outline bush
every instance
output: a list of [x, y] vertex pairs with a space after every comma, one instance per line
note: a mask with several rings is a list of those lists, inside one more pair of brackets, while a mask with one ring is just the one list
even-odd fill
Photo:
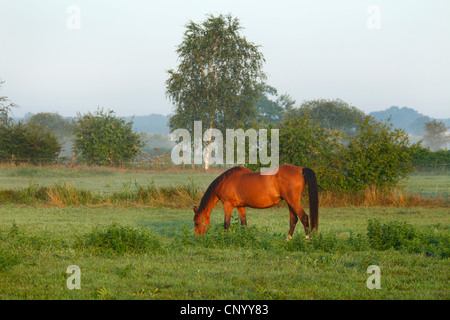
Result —
[[434, 152], [431, 151], [430, 148], [425, 148], [419, 145], [412, 149], [412, 158], [411, 162], [415, 170], [422, 171], [434, 170], [435, 171], [447, 171], [450, 167], [450, 150], [441, 150]]
[[104, 112], [103, 110], [98, 110], [93, 114], [89, 113], [78, 117], [76, 124], [73, 130], [75, 136], [74, 141], [75, 150], [80, 153], [78, 158], [90, 165], [103, 165], [116, 166], [121, 164], [125, 161], [130, 161], [138, 154], [139, 150], [143, 145], [140, 135], [132, 131], [132, 122], [126, 123], [123, 118], [116, 117], [113, 111]]
[[434, 230], [418, 230], [414, 226], [410, 225], [405, 222], [395, 221], [390, 221], [382, 223], [377, 220], [371, 219], [368, 223], [366, 234], [357, 234], [351, 233], [347, 239], [341, 238], [333, 233], [320, 233], [311, 237], [310, 241], [306, 241], [304, 237], [296, 235], [286, 246], [287, 250], [293, 251], [312, 252], [328, 252], [326, 253], [340, 252], [378, 250], [380, 251], [391, 250], [397, 250], [425, 254], [425, 256], [446, 258], [450, 256], [450, 236], [447, 232], [443, 233], [439, 233]]
[[61, 146], [54, 134], [43, 127], [35, 124], [24, 124], [19, 122], [17, 123], [10, 123], [6, 125], [0, 125], [0, 161], [7, 161], [15, 160], [22, 161], [27, 161], [33, 164], [54, 162], [57, 159]]
[[382, 224], [376, 220], [369, 220], [367, 231], [367, 236], [371, 247], [378, 250], [386, 250], [391, 248], [398, 249], [405, 245], [406, 242], [413, 239], [413, 238], [417, 237], [417, 233], [414, 227], [404, 222], [393, 221]]
[[405, 222], [393, 221], [387, 222], [383, 224], [376, 220], [369, 220], [367, 231], [367, 236], [370, 246], [375, 249], [380, 250], [396, 249], [397, 250], [405, 250], [409, 252], [422, 253], [428, 256], [438, 256], [444, 258], [450, 257], [450, 237], [448, 233], [437, 233], [433, 231], [419, 231], [414, 227]]
[[288, 163], [299, 166], [312, 168], [316, 173], [319, 186], [322, 190], [331, 191], [358, 191], [373, 187], [391, 187], [408, 174], [412, 170], [411, 159], [412, 150], [416, 147], [410, 145], [408, 136], [403, 130], [393, 129], [392, 125], [377, 122], [371, 117], [367, 117], [357, 126], [357, 130], [352, 137], [346, 137], [338, 131], [334, 131], [319, 127], [307, 116], [285, 122], [280, 125], [280, 163]]
[[159, 251], [161, 247], [160, 241], [148, 230], [133, 228], [125, 226], [120, 226], [116, 224], [113, 224], [102, 229], [98, 227], [94, 228], [91, 232], [80, 237], [76, 241], [74, 247], [78, 249], [90, 248], [97, 252], [120, 254], [131, 253], [142, 253]]
[[344, 145], [338, 140], [341, 136], [338, 132], [325, 129], [314, 123], [308, 116], [302, 118], [290, 120], [281, 124], [279, 133], [280, 143], [279, 153], [280, 159], [280, 164], [287, 163], [303, 167], [307, 167], [311, 168], [315, 171], [320, 188], [324, 190], [330, 190], [343, 189], [345, 185], [345, 178], [343, 168], [342, 153], [344, 149]]
[[388, 124], [374, 121], [373, 117], [366, 117], [366, 119], [361, 123], [356, 136], [351, 139], [344, 158], [345, 166], [345, 172], [348, 190], [362, 190], [369, 186], [383, 187], [395, 185], [398, 181], [406, 177], [412, 169], [411, 160], [412, 148], [409, 142], [408, 136], [402, 129], [394, 129], [392, 124]]

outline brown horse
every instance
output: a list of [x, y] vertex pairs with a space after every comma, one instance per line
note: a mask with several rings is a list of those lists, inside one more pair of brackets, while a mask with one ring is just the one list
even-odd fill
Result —
[[240, 167], [235, 167], [226, 171], [214, 180], [207, 189], [201, 201], [199, 208], [194, 207], [195, 217], [194, 215], [195, 234], [203, 234], [210, 225], [210, 215], [214, 206], [220, 199], [224, 206], [225, 216], [224, 229], [228, 230], [230, 223], [233, 208], [237, 208], [242, 225], [247, 225], [245, 207], [258, 208], [268, 208], [274, 206], [284, 199], [288, 203], [290, 216], [290, 227], [287, 240], [291, 239], [299, 217], [303, 224], [307, 238], [310, 229], [308, 216], [303, 209], [300, 203], [301, 195], [306, 185], [308, 185], [309, 195], [309, 210], [311, 222], [311, 230], [318, 230], [318, 192], [316, 176], [312, 169], [293, 166], [286, 164], [280, 166], [274, 175], [265, 175]]

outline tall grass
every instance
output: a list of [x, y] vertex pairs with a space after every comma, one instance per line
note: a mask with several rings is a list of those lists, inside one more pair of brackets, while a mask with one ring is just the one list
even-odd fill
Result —
[[59, 165], [39, 166], [24, 165], [16, 166], [6, 165], [0, 165], [0, 172], [3, 171], [4, 175], [10, 177], [22, 177], [37, 178], [46, 177], [44, 178], [53, 177], [66, 177], [70, 178], [98, 176], [113, 176], [117, 174], [119, 170], [114, 168], [97, 166], [87, 166], [71, 168], [69, 167]]
[[324, 207], [334, 207], [357, 206], [389, 206], [402, 207], [425, 206], [441, 206], [445, 207], [450, 205], [448, 198], [444, 198], [440, 195], [437, 195], [426, 197], [420, 194], [409, 192], [397, 187], [389, 188], [369, 187], [364, 190], [357, 192], [341, 192], [325, 191], [320, 193], [320, 205]]
[[[139, 205], [154, 207], [186, 208], [198, 204], [202, 198], [204, 190], [192, 181], [182, 185], [157, 187], [152, 183], [145, 185], [129, 182], [123, 183], [121, 190], [109, 193], [105, 192], [96, 193], [91, 191], [78, 188], [70, 184], [58, 183], [47, 186], [41, 186], [31, 182], [28, 187], [16, 189], [0, 189], [0, 204], [22, 204], [31, 205], [40, 204], [58, 206], [98, 205], [111, 206]], [[370, 187], [363, 191], [354, 193], [333, 192], [327, 191], [319, 193], [319, 201], [320, 207], [370, 206], [392, 206], [399, 207], [430, 206], [449, 207], [449, 199], [440, 196], [428, 197], [404, 191], [400, 188], [384, 189]], [[301, 199], [305, 208], [308, 204], [308, 200], [305, 192]], [[278, 206], [287, 206], [283, 200]]]

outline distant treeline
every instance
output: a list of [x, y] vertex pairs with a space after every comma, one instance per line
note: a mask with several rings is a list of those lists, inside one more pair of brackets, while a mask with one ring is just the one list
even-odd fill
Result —
[[[433, 120], [433, 118], [424, 115], [411, 108], [405, 107], [400, 108], [396, 106], [392, 106], [387, 109], [382, 111], [378, 111], [369, 113], [369, 115], [374, 117], [377, 121], [385, 121], [389, 119], [392, 124], [397, 128], [403, 129], [407, 133], [411, 135], [422, 136], [426, 134], [424, 126], [429, 121]], [[446, 127], [450, 127], [450, 117], [445, 119], [437, 119], [445, 123]]]

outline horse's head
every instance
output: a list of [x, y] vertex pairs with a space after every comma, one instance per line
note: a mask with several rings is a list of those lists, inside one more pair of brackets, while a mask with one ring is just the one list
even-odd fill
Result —
[[196, 207], [193, 208], [195, 214], [194, 217], [194, 230], [195, 234], [202, 234], [206, 231], [208, 224], [209, 226], [209, 220], [207, 224], [205, 220], [202, 216], [198, 208]]

